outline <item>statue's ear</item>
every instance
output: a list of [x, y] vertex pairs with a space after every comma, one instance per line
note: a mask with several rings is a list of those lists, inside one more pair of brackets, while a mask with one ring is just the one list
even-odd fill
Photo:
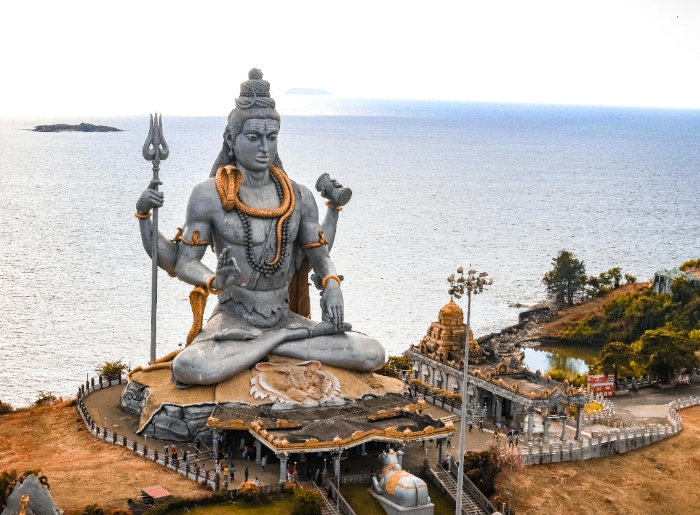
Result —
[[307, 368], [313, 371], [317, 370], [321, 367], [321, 363], [317, 361], [311, 361], [303, 362], [298, 365], [298, 366]]
[[224, 133], [224, 139], [227, 144], [228, 144], [229, 148], [233, 150], [234, 146], [234, 140], [229, 130], [227, 129]]
[[257, 363], [255, 368], [259, 371], [265, 371], [274, 370], [280, 368], [275, 364], [266, 362]]

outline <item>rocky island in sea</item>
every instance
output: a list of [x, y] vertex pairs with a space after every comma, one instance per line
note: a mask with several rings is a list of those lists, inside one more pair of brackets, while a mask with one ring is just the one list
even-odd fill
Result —
[[331, 93], [324, 90], [312, 88], [291, 88], [284, 93], [286, 94], [309, 95], [331, 95]]
[[121, 132], [121, 130], [113, 127], [100, 125], [96, 125], [84, 123], [81, 123], [77, 125], [62, 124], [46, 125], [40, 125], [31, 130], [37, 132]]

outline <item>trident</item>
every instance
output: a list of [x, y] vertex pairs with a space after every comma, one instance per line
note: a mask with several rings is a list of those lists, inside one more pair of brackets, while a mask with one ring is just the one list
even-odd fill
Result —
[[[153, 165], [152, 169], [153, 173], [152, 186], [157, 192], [158, 186], [162, 183], [159, 178], [159, 168], [161, 160], [166, 160], [169, 155], [169, 149], [163, 136], [162, 125], [162, 114], [160, 118], [156, 111], [155, 116], [155, 124], [153, 115], [150, 116], [150, 121], [149, 132], [143, 147], [142, 152], [143, 156], [147, 161], [151, 161]], [[157, 254], [158, 248], [158, 207], [153, 207], [153, 216], [152, 245], [151, 258], [152, 256], [152, 297], [151, 320], [151, 335], [150, 358], [149, 364], [153, 365], [156, 361], [156, 318], [157, 296], [157, 276], [158, 264]]]

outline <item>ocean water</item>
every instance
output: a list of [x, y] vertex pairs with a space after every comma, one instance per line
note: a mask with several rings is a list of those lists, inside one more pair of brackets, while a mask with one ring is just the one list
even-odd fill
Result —
[[[459, 265], [489, 272], [494, 286], [473, 300], [472, 325], [476, 337], [516, 323], [519, 304], [532, 305], [544, 297], [541, 279], [557, 251], [568, 248], [584, 260], [590, 275], [617, 266], [645, 281], [660, 267], [669, 267], [700, 255], [699, 225], [700, 111], [399, 101], [342, 100], [331, 97], [281, 97], [277, 101], [283, 118], [278, 151], [291, 178], [312, 188], [324, 171], [353, 189], [353, 199], [341, 214], [337, 238], [331, 255], [344, 280], [345, 315], [356, 329], [378, 338], [392, 356], [419, 341], [448, 299], [446, 279]], [[0, 246], [0, 400], [28, 405], [42, 389], [69, 396], [101, 361], [121, 359], [134, 366], [148, 360], [150, 331], [150, 261], [142, 248], [133, 206], [151, 177], [150, 165], [139, 153], [147, 132], [147, 117], [43, 118], [0, 117], [0, 223], [4, 244]], [[160, 231], [171, 237], [182, 224], [190, 190], [207, 176], [221, 145], [226, 112], [217, 117], [164, 117], [164, 132], [172, 153], [160, 170], [167, 202], [160, 213]], [[183, 343], [192, 321], [188, 298], [190, 287], [159, 272], [158, 356], [166, 354]], [[125, 130], [118, 133], [30, 133], [35, 124], [83, 122], [112, 125]], [[312, 290], [312, 304], [318, 319], [317, 294]]]

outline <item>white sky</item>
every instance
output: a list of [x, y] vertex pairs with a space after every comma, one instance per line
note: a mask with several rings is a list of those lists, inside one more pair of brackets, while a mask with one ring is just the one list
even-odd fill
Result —
[[422, 1], [235, 1], [141, 2], [117, 1], [6, 1], [0, 2], [0, 114], [58, 114], [91, 115], [144, 114], [156, 109], [170, 114], [221, 115], [231, 110], [240, 84], [252, 66], [260, 67], [278, 95], [290, 87], [314, 87], [328, 90], [336, 96], [514, 102], [623, 105], [700, 108], [700, 1], [660, 0], [462, 1], [458, 2]]

